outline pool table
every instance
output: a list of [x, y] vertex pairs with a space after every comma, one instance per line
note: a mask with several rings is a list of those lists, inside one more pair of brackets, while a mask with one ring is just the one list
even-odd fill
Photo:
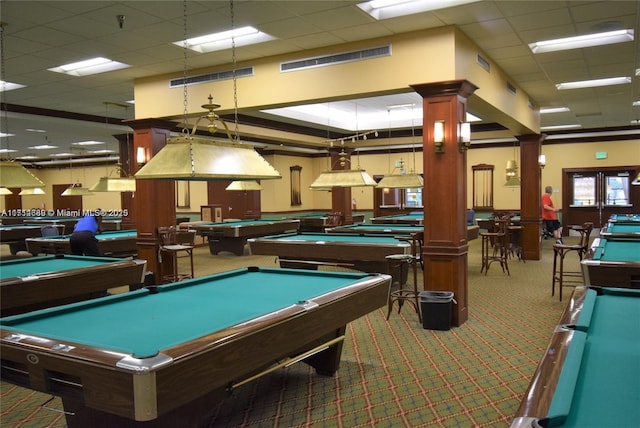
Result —
[[609, 238], [614, 237], [612, 238], [618, 237], [635, 238], [640, 240], [640, 222], [636, 223], [627, 223], [615, 222], [617, 223], [608, 222], [600, 232], [600, 237]]
[[[328, 214], [310, 214], [304, 215], [291, 217], [291, 219], [300, 221], [300, 232], [323, 232], [328, 226], [329, 219]], [[364, 214], [352, 214], [352, 221], [355, 223], [364, 222]]]
[[[25, 240], [27, 238], [39, 237], [42, 236], [42, 229], [43, 225], [15, 224], [3, 225], [0, 226], [0, 244], [4, 244], [9, 245], [10, 253], [14, 255], [19, 251], [27, 251]], [[56, 225], [60, 233], [64, 233], [64, 225]]]
[[[24, 215], [20, 216], [1, 216], [0, 221], [3, 225], [12, 224], [21, 224], [38, 225], [42, 226], [51, 224], [64, 226], [66, 231], [72, 231], [79, 218], [80, 217], [75, 216], [35, 215]], [[37, 211], [46, 212], [43, 210], [34, 210]]]
[[615, 214], [611, 215], [608, 221], [612, 223], [627, 223], [636, 224], [640, 223], [640, 214]]
[[551, 427], [637, 427], [640, 420], [640, 323], [637, 318], [640, 313], [640, 290], [602, 287], [577, 287], [550, 339], [548, 347], [535, 373], [513, 420], [511, 428]]
[[[298, 233], [269, 236], [249, 239], [249, 245], [252, 254], [261, 255], [273, 255], [279, 258], [281, 267], [291, 267], [309, 269], [317, 268], [319, 264], [335, 264], [369, 273], [387, 271], [387, 263], [386, 256], [397, 254], [412, 254], [411, 243], [403, 240], [398, 240], [391, 236], [377, 235], [369, 235], [359, 236], [347, 234], [307, 233]], [[394, 279], [400, 276], [400, 272], [394, 274]]]
[[386, 305], [390, 284], [388, 275], [250, 267], [194, 279], [0, 319], [1, 380], [61, 397], [67, 414], [66, 421], [69, 427], [191, 427], [206, 426], [207, 416], [215, 410], [216, 402], [247, 382], [259, 376], [300, 361], [310, 364], [320, 375], [332, 375], [338, 370], [347, 323]]
[[[382, 223], [364, 224], [345, 225], [325, 229], [327, 233], [342, 233], [360, 235], [372, 235], [376, 234], [406, 236], [416, 232], [423, 232], [425, 227], [421, 224], [399, 223]], [[478, 235], [479, 227], [475, 225], [473, 226], [467, 226], [467, 241], [477, 239]]]
[[[137, 230], [133, 230], [111, 231], [103, 232], [97, 235], [99, 246], [104, 256], [117, 257], [124, 257], [135, 256], [137, 253]], [[28, 252], [34, 255], [43, 254], [71, 254], [71, 249], [69, 240], [70, 234], [58, 236], [50, 237], [29, 238], [25, 240]]]
[[140, 287], [144, 280], [146, 260], [129, 260], [100, 257], [61, 255], [15, 259], [0, 262], [0, 315], [5, 316], [87, 299], [94, 293], [102, 292], [113, 287], [128, 285], [132, 288]]
[[189, 229], [194, 230], [200, 236], [206, 237], [209, 243], [209, 248], [212, 255], [216, 255], [221, 251], [228, 251], [240, 256], [243, 255], [244, 248], [248, 238], [270, 235], [299, 230], [300, 224], [299, 220], [242, 220], [238, 221], [218, 222], [204, 222], [192, 224]]
[[371, 223], [376, 224], [382, 223], [385, 224], [411, 224], [422, 225], [424, 220], [424, 211], [414, 211], [407, 214], [391, 215], [371, 218]]
[[585, 285], [594, 285], [605, 286], [613, 284], [619, 287], [640, 288], [640, 239], [636, 238], [626, 238], [611, 237], [607, 238], [598, 238], [594, 239], [591, 248], [592, 253], [581, 262], [581, 266]]

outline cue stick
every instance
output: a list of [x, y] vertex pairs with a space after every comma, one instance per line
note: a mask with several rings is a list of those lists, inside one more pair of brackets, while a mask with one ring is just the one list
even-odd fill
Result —
[[228, 391], [230, 391], [245, 384], [263, 376], [281, 368], [287, 367], [315, 354], [327, 349], [333, 345], [344, 340], [346, 336], [342, 335], [322, 344], [293, 358], [288, 358], [284, 361], [242, 381], [232, 384], [228, 387]]

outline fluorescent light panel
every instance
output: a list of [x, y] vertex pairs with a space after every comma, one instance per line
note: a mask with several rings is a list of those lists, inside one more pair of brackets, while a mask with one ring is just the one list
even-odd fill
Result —
[[32, 146], [28, 147], [28, 149], [39, 150], [44, 150], [60, 148], [57, 146], [46, 144], [42, 144], [44, 145], [40, 145]]
[[431, 11], [457, 6], [465, 4], [477, 2], [479, 0], [373, 0], [357, 4], [361, 9], [377, 20], [381, 20]]
[[589, 88], [605, 86], [609, 86], [623, 84], [628, 84], [632, 82], [632, 77], [615, 77], [613, 78], [608, 78], [598, 79], [583, 81], [567, 82], [556, 84], [557, 89], [560, 90], [574, 89]]
[[631, 41], [634, 40], [634, 29], [627, 29], [591, 34], [565, 38], [542, 41], [528, 44], [533, 53], [542, 53], [574, 49], [612, 44]]
[[3, 81], [5, 80], [0, 80], [0, 92], [3, 92], [11, 90], [18, 89], [25, 87], [25, 85], [20, 84], [11, 82]]
[[89, 59], [48, 69], [51, 71], [79, 77], [80, 76], [85, 76], [107, 72], [130, 67], [130, 65], [122, 63], [101, 57], [98, 57]]
[[577, 124], [566, 124], [568, 125], [564, 125], [548, 126], [540, 127], [540, 130], [553, 130], [568, 129], [572, 129], [581, 128], [581, 125]]
[[540, 114], [548, 114], [555, 113], [568, 112], [571, 110], [567, 107], [544, 107], [540, 108]]
[[246, 26], [236, 29], [190, 38], [185, 41], [181, 41], [173, 42], [175, 45], [193, 50], [197, 52], [204, 53], [232, 48], [232, 37], [236, 46], [245, 46], [264, 42], [275, 39], [275, 38], [250, 26]]

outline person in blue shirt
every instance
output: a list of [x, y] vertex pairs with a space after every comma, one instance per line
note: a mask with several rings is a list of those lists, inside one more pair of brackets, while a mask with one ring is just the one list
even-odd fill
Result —
[[79, 219], [74, 228], [73, 232], [70, 237], [70, 244], [72, 255], [100, 256], [102, 255], [95, 235], [101, 232], [101, 225], [102, 217], [100, 214], [101, 210], [97, 209], [93, 214], [87, 215]]

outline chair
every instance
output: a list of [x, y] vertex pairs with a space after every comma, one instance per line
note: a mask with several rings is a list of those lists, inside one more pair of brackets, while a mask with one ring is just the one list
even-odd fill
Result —
[[[163, 267], [166, 259], [168, 265], [172, 267], [168, 273], [164, 268], [161, 278], [161, 283], [175, 282], [194, 277], [193, 252], [194, 246], [193, 244], [194, 234], [190, 234], [191, 243], [185, 243], [185, 238], [178, 239], [178, 235], [175, 226], [159, 227], [158, 232], [161, 243], [160, 249], [159, 249]], [[190, 273], [179, 273], [178, 266], [178, 259], [181, 254], [190, 259]], [[180, 233], [182, 238], [185, 233]]]
[[507, 225], [509, 221], [509, 215], [504, 217], [494, 219], [492, 224], [487, 225], [487, 232], [481, 232], [482, 259], [481, 274], [484, 270], [485, 276], [492, 262], [499, 262], [503, 271], [510, 275], [508, 264], [509, 236], [507, 232]]
[[341, 212], [332, 212], [327, 215], [327, 220], [325, 226], [325, 230], [326, 232], [326, 228], [341, 226], [343, 225], [343, 217]]
[[[399, 277], [399, 281], [397, 284], [397, 289], [392, 289], [396, 286], [395, 282], [389, 290], [388, 301], [388, 311], [386, 319], [388, 320], [393, 309], [394, 302], [398, 302], [398, 313], [400, 313], [404, 302], [407, 301], [414, 306], [420, 322], [422, 322], [417, 281], [417, 261], [414, 255], [404, 254], [395, 254], [386, 256], [387, 264], [387, 271], [390, 275], [392, 271], [397, 270], [400, 272]], [[412, 286], [407, 285], [408, 268], [412, 268], [413, 278], [413, 282]]]
[[508, 251], [508, 257], [517, 257], [519, 261], [525, 262], [523, 257], [522, 244], [522, 232], [524, 229], [524, 227], [520, 225], [507, 224], [508, 242], [509, 246]]
[[[567, 254], [573, 251], [577, 252], [580, 262], [589, 250], [589, 243], [590, 235], [593, 229], [593, 223], [587, 222], [580, 226], [570, 226], [570, 229], [576, 231], [581, 235], [578, 244], [563, 244], [557, 243], [553, 244], [554, 254], [553, 270], [552, 289], [552, 295], [554, 297], [556, 281], [558, 281], [559, 300], [562, 301], [562, 291], [563, 287], [580, 285], [584, 284], [583, 276], [581, 271], [565, 271], [564, 261]], [[573, 278], [575, 279], [566, 279], [566, 277]]]
[[63, 234], [64, 232], [64, 225], [61, 226], [62, 230], [63, 231], [61, 231], [59, 226], [55, 225], [46, 225], [42, 227], [41, 228], [41, 236], [43, 237], [58, 236]]
[[421, 268], [424, 272], [424, 264], [422, 256], [422, 251], [424, 239], [424, 232], [415, 232], [411, 233], [410, 237], [404, 236], [396, 236], [395, 238], [402, 241], [409, 242], [411, 245], [411, 250], [413, 255], [415, 259], [420, 265]]

